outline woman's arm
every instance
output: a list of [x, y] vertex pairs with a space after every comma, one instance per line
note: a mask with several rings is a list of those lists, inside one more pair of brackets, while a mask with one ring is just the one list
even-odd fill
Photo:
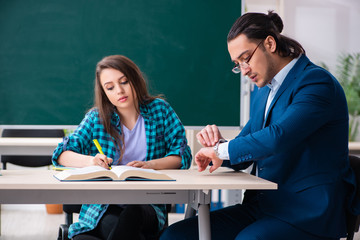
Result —
[[180, 156], [176, 155], [171, 155], [163, 158], [155, 159], [148, 161], [133, 161], [128, 163], [127, 165], [130, 166], [142, 168], [155, 169], [155, 170], [168, 169], [177, 169], [181, 167], [182, 165], [182, 159]]
[[70, 167], [84, 167], [91, 166], [95, 165], [103, 167], [107, 169], [108, 169], [113, 160], [110, 158], [105, 157], [107, 156], [100, 154], [95, 155], [97, 156], [90, 156], [81, 154], [71, 151], [64, 151], [59, 157], [57, 162], [63, 166]]

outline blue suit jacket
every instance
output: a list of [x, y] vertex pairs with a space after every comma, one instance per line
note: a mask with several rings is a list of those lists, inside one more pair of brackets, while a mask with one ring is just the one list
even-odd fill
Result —
[[251, 107], [251, 118], [239, 135], [229, 143], [230, 161], [234, 169], [245, 168], [255, 161], [258, 167], [258, 176], [277, 183], [278, 190], [257, 191], [260, 207], [265, 213], [283, 220], [306, 231], [320, 236], [337, 237], [343, 236], [346, 232], [345, 217], [345, 209], [347, 208], [354, 212], [360, 212], [360, 203], [354, 203], [355, 178], [348, 161], [348, 113], [346, 99], [342, 88], [334, 77], [326, 71], [310, 62], [304, 54], [299, 59], [285, 79], [270, 106], [265, 121], [264, 114], [266, 101], [269, 91], [269, 87], [263, 87], [257, 92]]

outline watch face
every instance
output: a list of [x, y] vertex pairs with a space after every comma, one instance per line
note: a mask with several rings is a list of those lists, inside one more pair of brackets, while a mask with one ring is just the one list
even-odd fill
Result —
[[220, 155], [218, 150], [220, 142], [221, 143], [223, 143], [228, 142], [224, 139], [220, 139], [213, 148], [215, 153], [218, 158], [219, 158], [219, 154]]
[[218, 146], [219, 146], [219, 142], [217, 142], [215, 146], [213, 148], [215, 153], [217, 157], [219, 157]]

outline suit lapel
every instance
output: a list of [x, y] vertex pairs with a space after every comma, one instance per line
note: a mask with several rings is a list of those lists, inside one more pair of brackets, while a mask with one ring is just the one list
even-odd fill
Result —
[[305, 68], [310, 61], [309, 60], [305, 55], [302, 55], [294, 66], [287, 75], [280, 87], [269, 107], [268, 112], [265, 119], [264, 124], [263, 126], [267, 126], [268, 122], [268, 118], [271, 114], [271, 112], [275, 104], [284, 91], [286, 90], [291, 83], [293, 83], [296, 78]]

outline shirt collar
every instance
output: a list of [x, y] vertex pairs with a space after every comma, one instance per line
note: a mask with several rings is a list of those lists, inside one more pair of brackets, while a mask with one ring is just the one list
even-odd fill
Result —
[[270, 83], [266, 85], [273, 91], [275, 91], [280, 87], [287, 75], [296, 63], [300, 57], [300, 56], [297, 58], [295, 58], [291, 61], [276, 74]]

